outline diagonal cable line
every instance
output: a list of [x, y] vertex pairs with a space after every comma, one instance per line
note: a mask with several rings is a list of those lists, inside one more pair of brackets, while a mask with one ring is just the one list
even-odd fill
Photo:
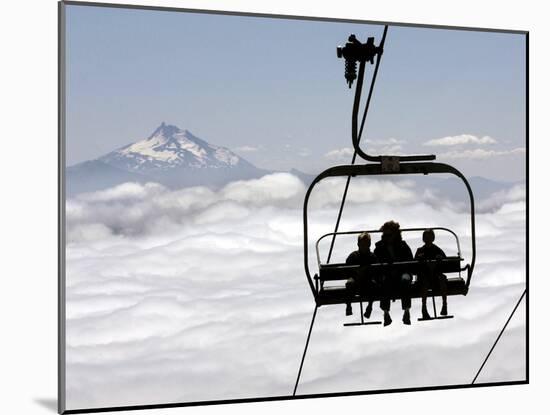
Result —
[[508, 324], [512, 318], [517, 309], [525, 295], [526, 295], [526, 289], [525, 289], [522, 294], [515, 306], [513, 310], [508, 319], [504, 325], [495, 341], [484, 360], [472, 381], [471, 384], [474, 384], [493, 351], [505, 330]]

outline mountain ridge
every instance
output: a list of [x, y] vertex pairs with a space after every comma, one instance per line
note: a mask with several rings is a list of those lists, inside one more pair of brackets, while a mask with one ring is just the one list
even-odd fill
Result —
[[261, 177], [271, 171], [258, 168], [226, 147], [214, 145], [196, 136], [188, 130], [163, 122], [148, 137], [123, 146], [95, 159], [86, 161], [67, 167], [67, 194], [72, 195], [78, 193], [99, 190], [128, 181], [143, 183], [153, 180], [171, 188], [177, 188], [195, 185], [204, 185], [210, 187], [218, 187], [234, 180], [243, 180]]
[[129, 144], [115, 150], [99, 158], [102, 162], [130, 171], [147, 171], [186, 167], [199, 168], [210, 168], [231, 167], [251, 164], [225, 147], [213, 145], [197, 137], [188, 130], [162, 122], [149, 137]]

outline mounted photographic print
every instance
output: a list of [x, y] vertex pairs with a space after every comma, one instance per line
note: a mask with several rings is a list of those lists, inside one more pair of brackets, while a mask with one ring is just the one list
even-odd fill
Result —
[[527, 32], [413, 25], [73, 2], [60, 2], [60, 199], [59, 410], [64, 413], [313, 397], [527, 383], [527, 200]]

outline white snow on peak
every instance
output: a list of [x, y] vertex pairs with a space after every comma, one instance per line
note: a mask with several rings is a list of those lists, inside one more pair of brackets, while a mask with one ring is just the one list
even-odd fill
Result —
[[224, 163], [230, 164], [231, 165], [235, 165], [238, 163], [239, 159], [236, 155], [227, 149], [225, 148], [221, 148], [221, 147], [216, 149], [215, 154], [215, 158]]
[[128, 155], [137, 153], [155, 159], [162, 161], [169, 162], [178, 158], [178, 154], [173, 151], [167, 150], [158, 150], [154, 148], [161, 146], [165, 144], [167, 140], [163, 135], [156, 135], [156, 136], [143, 140], [139, 141], [120, 151], [121, 154]]
[[131, 170], [138, 170], [151, 168], [156, 169], [170, 168], [178, 166], [185, 167], [211, 167], [215, 168], [222, 167], [230, 167], [238, 165], [241, 158], [226, 148], [212, 145], [196, 137], [187, 130], [182, 130], [175, 126], [162, 123], [150, 137], [136, 142], [102, 157], [107, 161]]
[[192, 153], [196, 158], [202, 158], [206, 156], [207, 152], [196, 143], [190, 140], [185, 136], [185, 132], [183, 132], [175, 135], [179, 142], [181, 147], [182, 148]]

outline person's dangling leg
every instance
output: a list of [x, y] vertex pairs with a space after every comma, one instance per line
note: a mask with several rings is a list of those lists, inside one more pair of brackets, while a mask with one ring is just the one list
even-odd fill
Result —
[[346, 316], [349, 316], [353, 314], [352, 309], [351, 303], [356, 286], [355, 280], [353, 278], [349, 278], [346, 282], [345, 287], [346, 285], [346, 291], [348, 299], [348, 301], [346, 304]]
[[373, 303], [373, 301], [368, 301], [368, 302], [364, 315], [365, 318], [369, 319], [372, 313]]
[[404, 312], [402, 320], [404, 324], [409, 325], [411, 324], [410, 317], [411, 300], [410, 295], [410, 288], [412, 281], [412, 276], [407, 273], [400, 276], [399, 285], [399, 290], [401, 298], [402, 308]]
[[365, 311], [363, 315], [365, 318], [369, 319], [372, 313], [372, 309], [373, 305], [372, 296], [373, 290], [375, 289], [374, 285], [371, 280], [364, 278], [361, 285], [359, 289], [363, 298], [367, 297], [367, 306]]
[[389, 298], [385, 298], [380, 302], [380, 306], [383, 311], [384, 315], [384, 326], [391, 325], [392, 321], [389, 311], [390, 311], [390, 300]]
[[440, 311], [441, 316], [446, 316], [448, 315], [447, 304], [447, 279], [445, 275], [441, 273], [438, 277], [439, 284], [442, 298], [442, 307]]
[[391, 282], [389, 278], [385, 278], [382, 283], [382, 287], [383, 297], [380, 302], [380, 307], [383, 311], [384, 315], [384, 326], [391, 325], [392, 321], [389, 311], [390, 311], [390, 300]]
[[427, 297], [429, 285], [428, 282], [428, 277], [425, 273], [420, 273], [418, 276], [418, 280], [420, 288], [422, 301], [422, 307], [421, 311], [423, 320], [424, 319], [430, 319], [431, 317], [427, 309]]

